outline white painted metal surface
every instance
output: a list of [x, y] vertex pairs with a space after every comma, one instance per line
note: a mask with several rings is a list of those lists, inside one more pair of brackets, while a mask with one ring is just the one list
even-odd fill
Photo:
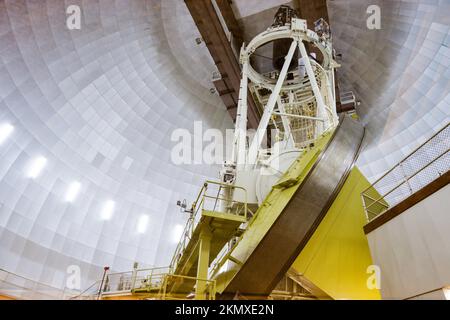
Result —
[[429, 291], [447, 286], [450, 282], [450, 231], [450, 218], [448, 210], [450, 206], [450, 184], [435, 193], [373, 231], [367, 235], [374, 264], [379, 266], [381, 270], [381, 294], [384, 299], [404, 299], [425, 293]]
[[[215, 66], [204, 43], [198, 44], [194, 41], [200, 35], [184, 3], [176, 0], [78, 1], [82, 13], [81, 30], [69, 31], [66, 27], [66, 1], [30, 1], [0, 1], [0, 126], [6, 122], [15, 128], [0, 145], [0, 268], [57, 288], [65, 287], [70, 265], [79, 267], [82, 289], [99, 278], [106, 264], [116, 271], [129, 270], [136, 260], [143, 266], [167, 265], [179, 239], [176, 226], [185, 222], [186, 218], [176, 207], [176, 201], [185, 197], [190, 204], [203, 180], [217, 177], [218, 166], [204, 165], [174, 165], [171, 161], [171, 132], [179, 127], [192, 131], [194, 121], [202, 121], [204, 130], [232, 128], [233, 123], [219, 97], [210, 93], [211, 79]], [[27, 178], [25, 170], [29, 162], [41, 156], [47, 160], [36, 179]], [[66, 192], [75, 181], [81, 184], [73, 202], [66, 201]], [[102, 207], [110, 200], [115, 202], [114, 209], [105, 211], [108, 220], [102, 220]], [[140, 217], [149, 215], [145, 233], [140, 233]]]
[[[422, 143], [433, 133], [438, 131], [450, 121], [450, 15], [450, 4], [449, 0], [439, 1], [405, 1], [397, 0], [383, 1], [361, 0], [336, 0], [327, 2], [333, 37], [333, 47], [342, 57], [338, 62], [343, 66], [337, 71], [341, 90], [354, 92], [361, 104], [357, 108], [357, 112], [366, 126], [366, 145], [359, 158], [357, 164], [369, 181], [374, 181]], [[381, 14], [381, 30], [371, 30], [367, 28], [366, 21], [370, 16], [366, 11], [370, 5], [379, 5]]]

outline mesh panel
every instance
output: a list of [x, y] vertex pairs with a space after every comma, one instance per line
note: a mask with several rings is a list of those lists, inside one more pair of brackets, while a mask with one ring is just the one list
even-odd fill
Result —
[[362, 193], [362, 196], [368, 220], [371, 220], [387, 210], [388, 208], [396, 205], [438, 178], [450, 170], [450, 126], [447, 124], [444, 128], [437, 133], [378, 180], [369, 188]]

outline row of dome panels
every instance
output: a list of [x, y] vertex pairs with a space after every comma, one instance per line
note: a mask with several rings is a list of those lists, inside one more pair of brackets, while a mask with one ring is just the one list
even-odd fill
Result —
[[[211, 77], [215, 67], [205, 46], [195, 44], [195, 38], [200, 36], [184, 3], [177, 1], [142, 0], [130, 1], [90, 1], [77, 3], [82, 10], [81, 30], [67, 30], [66, 25], [66, 3], [57, 0], [37, 1], [0, 1], [0, 125], [10, 123], [15, 129], [0, 147], [0, 268], [60, 288], [64, 287], [69, 265], [80, 265], [83, 289], [100, 277], [102, 267], [108, 265], [115, 271], [130, 270], [135, 260], [146, 266], [168, 264], [180, 235], [180, 229], [187, 217], [180, 213], [175, 201], [185, 198], [192, 202], [204, 180], [216, 177], [218, 168], [210, 165], [174, 165], [170, 159], [172, 147], [171, 134], [177, 128], [193, 129], [194, 121], [201, 120], [204, 128], [232, 129], [233, 124], [219, 97], [210, 93]], [[28, 166], [41, 156], [46, 161], [39, 175], [27, 176]], [[75, 180], [80, 184], [79, 195], [71, 202], [66, 201], [67, 190]], [[176, 10], [169, 12], [167, 5], [174, 6]]]

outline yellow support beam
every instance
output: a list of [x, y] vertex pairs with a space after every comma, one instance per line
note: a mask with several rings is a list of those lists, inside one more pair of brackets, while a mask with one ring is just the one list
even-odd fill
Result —
[[200, 241], [199, 249], [198, 264], [197, 270], [196, 293], [196, 300], [205, 300], [206, 296], [207, 282], [203, 279], [208, 279], [208, 270], [210, 259], [210, 249], [211, 245], [212, 233], [206, 225], [200, 233], [199, 241]]

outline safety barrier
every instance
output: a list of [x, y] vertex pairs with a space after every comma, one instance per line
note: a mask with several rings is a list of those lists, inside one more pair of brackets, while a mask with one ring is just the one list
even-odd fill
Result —
[[389, 209], [407, 198], [450, 170], [450, 125], [449, 123], [417, 148], [409, 155], [392, 168], [361, 193], [364, 208], [366, 213], [367, 221], [371, 221]]

